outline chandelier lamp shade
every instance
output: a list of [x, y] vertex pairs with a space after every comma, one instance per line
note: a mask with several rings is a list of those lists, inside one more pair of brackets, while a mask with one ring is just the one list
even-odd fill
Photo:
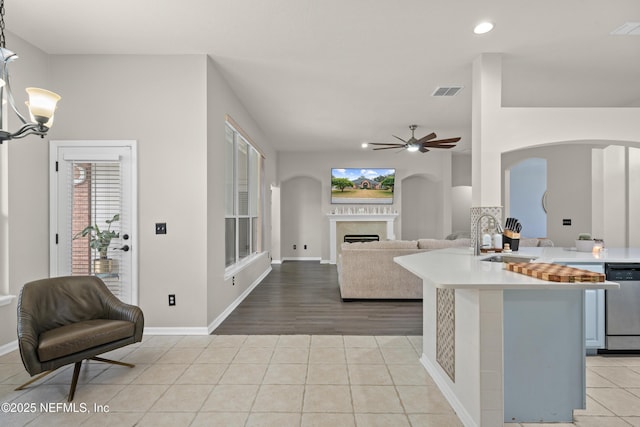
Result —
[[[17, 54], [6, 48], [4, 30], [4, 0], [0, 0], [0, 98], [4, 101], [0, 105], [0, 144], [7, 140], [22, 138], [31, 135], [38, 135], [43, 138], [52, 125], [57, 102], [62, 98], [57, 94], [44, 89], [29, 87], [25, 89], [30, 99], [26, 102], [29, 111], [29, 119], [25, 118], [17, 109], [11, 89], [9, 71], [9, 64], [18, 58]], [[9, 105], [22, 123], [21, 127], [14, 132], [6, 131], [4, 120], [6, 116], [4, 111]], [[6, 90], [6, 103], [4, 103]]]

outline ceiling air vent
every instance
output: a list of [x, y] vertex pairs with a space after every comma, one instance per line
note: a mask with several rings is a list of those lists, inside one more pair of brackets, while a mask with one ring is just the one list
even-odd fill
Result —
[[432, 96], [437, 96], [435, 97], [444, 96], [454, 96], [464, 87], [460, 86], [451, 86], [447, 87], [438, 87], [432, 94]]

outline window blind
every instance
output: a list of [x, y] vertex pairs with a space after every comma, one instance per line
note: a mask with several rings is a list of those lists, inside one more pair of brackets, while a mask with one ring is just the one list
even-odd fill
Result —
[[122, 263], [122, 251], [118, 250], [122, 245], [122, 237], [120, 233], [122, 222], [130, 220], [122, 216], [122, 189], [120, 163], [108, 161], [92, 162], [73, 161], [71, 166], [68, 170], [70, 175], [67, 180], [69, 187], [69, 212], [73, 213], [67, 218], [70, 223], [68, 229], [72, 233], [69, 237], [71, 255], [69, 259], [71, 263], [69, 270], [72, 275], [95, 275], [101, 278], [116, 296], [123, 299], [123, 294], [122, 269], [130, 267]]

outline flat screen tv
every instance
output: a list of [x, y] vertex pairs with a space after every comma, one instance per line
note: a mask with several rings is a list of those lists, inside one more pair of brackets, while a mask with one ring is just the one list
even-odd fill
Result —
[[331, 204], [393, 204], [393, 199], [394, 189], [395, 169], [391, 168], [331, 168]]

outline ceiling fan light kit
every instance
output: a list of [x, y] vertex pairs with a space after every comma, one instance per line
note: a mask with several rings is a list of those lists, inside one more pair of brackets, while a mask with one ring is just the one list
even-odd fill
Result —
[[406, 141], [399, 137], [394, 135], [391, 135], [403, 143], [369, 143], [369, 145], [381, 146], [373, 149], [374, 150], [378, 150], [395, 149], [406, 150], [410, 152], [415, 152], [419, 151], [423, 153], [430, 151], [429, 149], [439, 148], [448, 149], [455, 147], [455, 144], [462, 138], [458, 137], [436, 140], [437, 135], [433, 132], [419, 139], [416, 139], [414, 134], [417, 127], [415, 124], [408, 126], [412, 133], [411, 138]]

